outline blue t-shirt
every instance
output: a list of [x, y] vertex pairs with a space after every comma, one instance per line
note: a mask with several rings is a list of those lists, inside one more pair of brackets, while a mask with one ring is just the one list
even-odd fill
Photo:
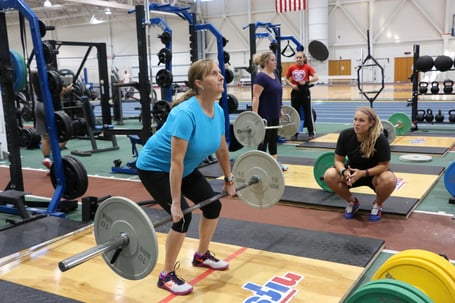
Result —
[[281, 111], [282, 99], [282, 88], [281, 81], [277, 73], [275, 71], [275, 79], [273, 79], [264, 73], [260, 71], [255, 77], [253, 83], [262, 86], [263, 90], [259, 98], [259, 103], [258, 114], [264, 119], [269, 121], [278, 120], [280, 116]]
[[137, 168], [144, 170], [153, 171], [169, 172], [171, 163], [171, 137], [175, 136], [184, 140], [188, 141], [187, 151], [184, 158], [184, 166], [183, 177], [187, 176], [196, 169], [205, 158], [214, 153], [219, 149], [221, 142], [221, 137], [225, 132], [225, 122], [224, 111], [216, 101], [214, 105], [214, 117], [208, 117], [203, 111], [196, 97], [193, 97], [183, 102], [171, 110], [166, 121], [160, 129], [152, 136], [146, 142], [139, 154], [136, 163]]

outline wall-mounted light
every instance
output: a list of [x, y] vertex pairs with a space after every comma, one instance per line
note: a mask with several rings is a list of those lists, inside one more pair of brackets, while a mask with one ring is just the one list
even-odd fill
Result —
[[50, 0], [46, 0], [43, 5], [45, 7], [52, 7], [52, 2], [51, 4]]
[[104, 12], [106, 15], [111, 15], [112, 13], [111, 9], [110, 8], [106, 8], [105, 7]]

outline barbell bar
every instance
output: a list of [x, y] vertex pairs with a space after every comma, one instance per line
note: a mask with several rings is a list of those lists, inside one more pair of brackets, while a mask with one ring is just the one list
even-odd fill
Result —
[[403, 113], [395, 113], [387, 120], [381, 120], [384, 131], [389, 143], [392, 143], [395, 139], [397, 135], [404, 135], [410, 131], [411, 131], [412, 125], [411, 119], [407, 115]]
[[298, 132], [300, 121], [300, 117], [297, 111], [292, 106], [281, 106], [284, 113], [285, 121], [279, 122], [283, 124], [275, 126], [267, 126], [267, 121], [258, 114], [252, 111], [245, 111], [239, 114], [234, 123], [234, 136], [241, 145], [249, 147], [257, 146], [259, 144], [264, 140], [266, 129], [278, 129], [278, 134], [283, 137], [289, 137]]
[[[167, 216], [153, 223], [143, 209], [135, 202], [123, 197], [112, 197], [101, 203], [95, 214], [94, 223], [94, 232], [97, 245], [59, 262], [58, 267], [63, 272], [73, 268], [97, 256], [102, 255], [105, 261], [112, 270], [126, 279], [137, 280], [146, 277], [153, 269], [157, 263], [158, 245], [155, 228], [173, 221], [171, 217]], [[284, 175], [277, 161], [270, 155], [262, 151], [252, 150], [243, 154], [235, 161], [232, 172], [234, 176], [234, 185], [236, 186], [237, 196], [250, 206], [258, 208], [269, 208], [276, 204], [281, 198], [284, 191]], [[214, 196], [184, 210], [183, 214], [187, 214], [227, 196], [227, 193], [223, 192]]]

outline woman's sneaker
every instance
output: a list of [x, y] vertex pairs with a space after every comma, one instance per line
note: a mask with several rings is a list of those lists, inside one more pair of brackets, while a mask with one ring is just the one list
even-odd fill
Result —
[[44, 158], [42, 162], [42, 163], [46, 168], [50, 170], [52, 166], [53, 162], [52, 160], [48, 158]]
[[281, 168], [281, 169], [283, 172], [288, 171], [288, 167], [280, 162], [279, 163], [279, 164]]
[[359, 210], [360, 206], [359, 202], [357, 198], [354, 198], [354, 201], [347, 204], [344, 215], [345, 219], [350, 219], [354, 218], [355, 215], [358, 210]]
[[169, 291], [170, 292], [175, 295], [186, 295], [192, 292], [193, 288], [189, 283], [187, 283], [181, 278], [176, 275], [175, 271], [172, 271], [165, 275], [161, 273], [160, 273], [157, 285], [158, 285], [158, 287]]
[[218, 259], [213, 255], [208, 250], [205, 254], [201, 255], [197, 252], [194, 255], [192, 263], [194, 267], [206, 267], [215, 270], [225, 270], [229, 267], [229, 263], [226, 262]]
[[374, 202], [369, 216], [369, 221], [373, 222], [377, 222], [377, 221], [381, 220], [382, 212], [382, 207], [375, 203]]

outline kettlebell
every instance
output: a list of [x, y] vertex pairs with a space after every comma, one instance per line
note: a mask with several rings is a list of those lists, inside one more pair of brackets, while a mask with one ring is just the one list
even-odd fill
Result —
[[444, 88], [443, 89], [444, 93], [449, 94], [453, 92], [453, 88], [454, 82], [451, 80], [445, 80], [443, 83]]
[[454, 123], [455, 123], [455, 110], [450, 110], [448, 111], [449, 117], [449, 122]]
[[438, 122], [443, 122], [444, 120], [444, 115], [443, 115], [441, 110], [439, 108], [438, 112], [439, 113], [435, 115], [435, 121]]
[[433, 94], [437, 94], [439, 91], [439, 82], [437, 81], [433, 81], [431, 84], [431, 93]]
[[420, 82], [419, 85], [419, 92], [420, 94], [424, 94], [428, 92], [428, 87], [429, 83], [427, 82]]
[[[425, 119], [425, 110], [417, 110], [416, 119], [416, 121], [421, 122], [423, 122]], [[455, 119], [455, 116], [454, 117]]]
[[434, 117], [433, 113], [431, 109], [427, 109], [425, 117], [425, 120], [428, 122], [432, 122], [434, 118]]

